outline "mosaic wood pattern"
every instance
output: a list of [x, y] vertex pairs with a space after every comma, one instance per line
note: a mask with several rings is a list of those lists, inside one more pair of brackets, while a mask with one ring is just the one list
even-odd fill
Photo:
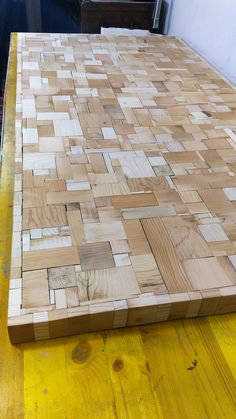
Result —
[[9, 305], [9, 332], [12, 342], [24, 342], [85, 332], [175, 319], [236, 311], [236, 92], [214, 71], [178, 39], [171, 37], [138, 37], [82, 35], [18, 34], [18, 69], [17, 82], [14, 217]]

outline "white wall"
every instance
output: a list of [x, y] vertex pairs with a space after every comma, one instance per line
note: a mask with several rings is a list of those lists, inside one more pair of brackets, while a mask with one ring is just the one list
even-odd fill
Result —
[[[221, 73], [236, 85], [236, 0], [172, 0], [172, 8], [169, 25], [168, 34], [178, 36], [191, 46], [210, 63], [216, 67]], [[171, 0], [164, 0], [170, 4]]]

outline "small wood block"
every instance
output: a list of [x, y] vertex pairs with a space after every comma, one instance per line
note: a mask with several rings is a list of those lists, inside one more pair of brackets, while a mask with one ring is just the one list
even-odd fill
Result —
[[119, 300], [113, 302], [114, 309], [114, 313], [113, 328], [125, 327], [127, 323], [128, 308], [127, 301], [125, 300]]
[[162, 295], [156, 295], [157, 313], [157, 321], [160, 322], [168, 320], [170, 315], [171, 309], [171, 300], [170, 295], [166, 294]]
[[138, 295], [140, 292], [135, 276], [134, 272], [130, 266], [123, 266], [120, 267], [96, 270], [92, 271], [78, 272], [78, 286], [79, 298], [80, 302], [85, 302], [93, 300], [102, 299], [122, 299], [126, 296]]
[[8, 329], [9, 337], [11, 341], [13, 344], [21, 342], [23, 343], [35, 340], [34, 333], [33, 321], [33, 317], [32, 314], [26, 314], [28, 315], [14, 317], [10, 317], [8, 320]]
[[86, 224], [84, 225], [84, 229], [85, 237], [87, 242], [90, 243], [102, 242], [112, 240], [115, 236], [116, 240], [119, 240], [126, 239], [126, 236], [123, 225], [121, 221], [115, 221], [111, 222], [98, 223], [90, 224]]
[[50, 338], [53, 338], [59, 336], [65, 336], [67, 335], [68, 327], [68, 316], [66, 307], [61, 309], [55, 309], [48, 312], [48, 318], [49, 332]]
[[66, 296], [66, 300], [67, 306], [68, 308], [75, 307], [79, 306], [79, 302], [78, 293], [77, 287], [70, 287], [65, 289]]
[[145, 254], [151, 253], [151, 250], [141, 224], [139, 220], [125, 220], [123, 223], [124, 228], [127, 236], [129, 246], [131, 250], [132, 254], [132, 255]]
[[202, 303], [202, 294], [198, 291], [194, 291], [187, 294], [189, 294], [190, 301], [188, 309], [186, 316], [186, 318], [189, 318], [198, 316], [199, 311]]
[[37, 312], [33, 313], [33, 319], [34, 333], [34, 337], [37, 342], [37, 340], [41, 340], [48, 339], [50, 336], [48, 320], [48, 313], [47, 311]]
[[47, 192], [46, 195], [47, 205], [54, 205], [61, 204], [86, 202], [94, 198], [93, 197], [91, 191], [67, 191], [65, 192]]
[[146, 194], [134, 194], [126, 196], [125, 195], [117, 196], [112, 197], [112, 205], [116, 208], [125, 208], [144, 207], [153, 206], [157, 205], [157, 202], [155, 198], [154, 194], [150, 193]]
[[130, 251], [130, 249], [127, 240], [111, 240], [110, 242], [112, 250], [112, 253], [115, 254], [129, 253]]
[[201, 291], [202, 299], [202, 303], [200, 307], [200, 309], [198, 313], [198, 316], [204, 316], [216, 314], [218, 306], [222, 297], [222, 295], [219, 290], [220, 289], [212, 289], [210, 290], [205, 290]]
[[78, 306], [76, 307], [68, 308], [67, 312], [68, 320], [67, 325], [66, 323], [67, 331], [71, 334], [85, 333], [89, 331], [89, 319], [90, 317], [89, 306]]
[[171, 304], [171, 308], [170, 315], [169, 319], [171, 320], [181, 318], [185, 318], [187, 315], [189, 309], [190, 303], [190, 298], [188, 293], [180, 293], [176, 294], [170, 294]]
[[73, 174], [70, 162], [69, 157], [58, 156], [57, 158], [56, 156], [56, 163], [57, 171], [59, 179], [63, 179], [61, 180], [68, 179], [73, 179]]
[[22, 308], [28, 308], [45, 306], [49, 305], [49, 298], [48, 285], [47, 272], [46, 268], [41, 270], [37, 270], [25, 272], [23, 274], [23, 293]]
[[220, 288], [220, 293], [222, 296], [217, 307], [217, 313], [221, 314], [226, 313], [232, 313], [236, 311], [236, 287], [235, 285], [233, 286]]
[[115, 266], [119, 267], [120, 266], [127, 266], [131, 265], [131, 262], [128, 254], [124, 253], [122, 254], [118, 254], [114, 255]]
[[171, 242], [163, 221], [156, 218], [142, 221], [142, 225], [146, 234], [158, 266], [165, 283], [170, 293], [185, 291], [191, 291], [192, 287], [185, 272], [181, 263], [176, 254], [175, 248]]
[[64, 266], [66, 267], [50, 268], [48, 272], [49, 289], [55, 289], [53, 290], [64, 288], [72, 287], [78, 284], [76, 282], [75, 270], [74, 266]]
[[146, 292], [154, 291], [158, 285], [163, 284], [163, 280], [160, 273], [153, 255], [151, 253], [144, 255], [139, 255], [131, 256], [131, 261], [138, 283], [140, 288], [143, 293]]
[[114, 260], [112, 254], [111, 248], [109, 242], [102, 242], [100, 243], [94, 243], [81, 245], [77, 248], [79, 249], [80, 260], [82, 271], [92, 270], [104, 268], [111, 268], [115, 266]]
[[155, 296], [148, 296], [146, 297], [140, 298], [142, 297], [130, 299], [127, 300], [128, 307], [128, 311], [127, 326], [131, 326], [148, 323], [152, 323], [156, 321], [157, 315], [157, 307], [156, 300]]
[[58, 206], [54, 205], [56, 206], [37, 208], [28, 208], [23, 210], [23, 229], [30, 229], [48, 227], [52, 227], [63, 226], [67, 224], [66, 213], [64, 206]]
[[89, 330], [91, 331], [108, 329], [113, 327], [114, 319], [114, 307], [112, 302], [106, 302], [108, 303], [96, 304], [91, 304], [89, 307], [90, 318], [89, 321]]
[[45, 268], [58, 267], [63, 264], [64, 266], [69, 265], [78, 264], [80, 263], [78, 251], [76, 247], [66, 247], [64, 248], [50, 249], [25, 252], [23, 258], [23, 271], [29, 271], [35, 269], [41, 269]]
[[66, 294], [65, 289], [56, 289], [55, 292], [55, 297], [56, 309], [63, 309], [67, 307]]
[[184, 263], [184, 267], [191, 282], [192, 286], [194, 290], [204, 290], [217, 287], [229, 286], [233, 284], [230, 277], [220, 264], [217, 258], [213, 257], [207, 258], [187, 260], [182, 263]]
[[68, 223], [69, 223], [72, 240], [72, 245], [74, 246], [82, 244], [86, 243], [85, 242], [84, 233], [82, 220], [80, 210], [75, 210], [71, 211], [67, 212]]
[[226, 241], [229, 239], [228, 238], [220, 224], [209, 224], [207, 225], [199, 225], [198, 227], [201, 233], [207, 242], [213, 242], [218, 241], [216, 242], [222, 241]]

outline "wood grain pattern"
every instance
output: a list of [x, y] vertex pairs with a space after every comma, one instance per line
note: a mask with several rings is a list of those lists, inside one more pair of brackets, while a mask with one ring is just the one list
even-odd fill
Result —
[[23, 210], [23, 229], [37, 228], [48, 227], [52, 227], [63, 226], [67, 224], [66, 212], [64, 206], [55, 206], [48, 207], [32, 208], [28, 208]]
[[111, 248], [109, 242], [104, 242], [100, 243], [95, 243], [87, 244], [79, 246], [79, 252], [82, 270], [86, 271], [87, 270], [95, 270], [103, 268], [109, 268], [114, 267], [114, 260], [112, 256]]
[[30, 270], [62, 266], [63, 265], [68, 265], [79, 264], [80, 260], [79, 259], [78, 251], [76, 247], [66, 247], [64, 248], [50, 249], [25, 252], [23, 258], [23, 270], [26, 271]]
[[175, 248], [171, 241], [163, 221], [158, 219], [150, 219], [148, 220], [142, 220], [141, 223], [143, 227], [152, 251], [168, 289], [171, 293], [191, 290], [191, 286], [189, 282], [188, 278], [180, 261], [175, 251]]
[[95, 270], [84, 272], [78, 273], [79, 293], [79, 298], [81, 302], [86, 301], [108, 299], [120, 299], [127, 296], [137, 295], [140, 293], [138, 285], [136, 280], [135, 275], [131, 267], [127, 266], [122, 267], [105, 269]]

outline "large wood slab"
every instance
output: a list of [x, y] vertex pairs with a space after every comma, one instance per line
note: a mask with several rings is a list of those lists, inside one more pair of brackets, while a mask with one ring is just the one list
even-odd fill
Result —
[[181, 318], [236, 311], [236, 123], [235, 119], [236, 95], [233, 89], [215, 72], [178, 39], [171, 37], [107, 37], [95, 35], [18, 34], [18, 61], [15, 133], [15, 165], [14, 216], [9, 300], [9, 332], [12, 342], [43, 339], [108, 328], [121, 327]]

